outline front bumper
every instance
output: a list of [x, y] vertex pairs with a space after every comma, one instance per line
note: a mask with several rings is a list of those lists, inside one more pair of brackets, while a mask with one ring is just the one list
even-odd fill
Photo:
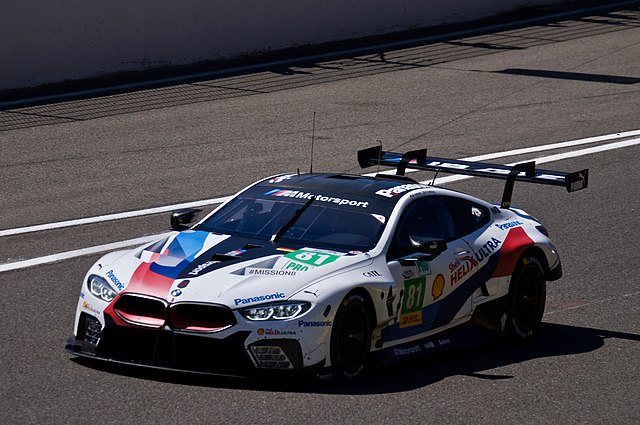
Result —
[[178, 332], [171, 330], [124, 326], [117, 325], [109, 315], [105, 314], [105, 326], [96, 338], [96, 331], [90, 332], [91, 326], [80, 326], [78, 336], [70, 338], [66, 347], [67, 351], [81, 357], [143, 367], [226, 376], [256, 377], [262, 375], [311, 375], [322, 370], [325, 361], [304, 367], [300, 343], [295, 339], [273, 338], [251, 341], [251, 331], [238, 331], [223, 338], [213, 338], [206, 335]]

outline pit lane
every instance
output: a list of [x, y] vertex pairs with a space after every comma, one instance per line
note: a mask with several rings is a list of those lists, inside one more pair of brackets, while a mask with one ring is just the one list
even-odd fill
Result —
[[[5, 154], [0, 164], [0, 179], [4, 192], [0, 228], [6, 229], [224, 196], [263, 176], [307, 167], [312, 113], [317, 112], [314, 170], [356, 171], [355, 151], [381, 140], [388, 151], [427, 148], [435, 155], [458, 158], [638, 129], [640, 53], [637, 7], [537, 26], [444, 43], [451, 49], [446, 61], [431, 61], [435, 46], [427, 45], [352, 60], [368, 64], [365, 72], [331, 63], [331, 76], [326, 76], [327, 64], [295, 68], [289, 79], [274, 75], [283, 88], [240, 97], [192, 99], [186, 91], [178, 102], [166, 97], [160, 106], [93, 115], [50, 125], [34, 122], [0, 132]], [[522, 345], [499, 343], [373, 372], [359, 381], [337, 386], [306, 386], [231, 381], [88, 367], [70, 360], [62, 346], [71, 329], [80, 280], [97, 255], [0, 273], [1, 382], [0, 423], [234, 422], [405, 423], [638, 423], [639, 318], [640, 282], [635, 271], [635, 242], [640, 235], [637, 222], [640, 149], [638, 145], [550, 163], [544, 168], [570, 170], [590, 168], [590, 189], [568, 195], [563, 189], [521, 184], [514, 188], [514, 203], [544, 221], [561, 253], [566, 276], [549, 286], [547, 313], [540, 338]], [[168, 228], [168, 213], [1, 238], [2, 263], [159, 233]], [[501, 196], [501, 183], [471, 178], [448, 186], [495, 201]], [[85, 99], [82, 104], [95, 111], [109, 109], [107, 99]], [[536, 42], [495, 49], [512, 39]], [[425, 181], [431, 175], [420, 173], [412, 177]]]

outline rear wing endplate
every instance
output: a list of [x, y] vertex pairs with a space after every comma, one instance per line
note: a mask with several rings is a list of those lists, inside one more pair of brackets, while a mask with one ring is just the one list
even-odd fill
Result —
[[404, 176], [406, 169], [422, 170], [466, 175], [489, 178], [506, 180], [501, 206], [505, 208], [510, 208], [513, 187], [516, 180], [525, 182], [557, 186], [564, 186], [568, 192], [571, 192], [587, 188], [588, 184], [588, 169], [570, 173], [557, 171], [536, 169], [534, 161], [516, 164], [512, 166], [479, 162], [474, 162], [436, 157], [428, 157], [426, 149], [410, 151], [403, 154], [394, 152], [383, 151], [379, 145], [370, 148], [358, 151], [358, 162], [362, 168], [378, 165], [396, 167], [396, 175]]

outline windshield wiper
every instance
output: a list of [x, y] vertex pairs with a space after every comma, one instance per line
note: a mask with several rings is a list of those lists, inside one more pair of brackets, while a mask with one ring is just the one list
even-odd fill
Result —
[[282, 237], [289, 229], [299, 218], [306, 209], [312, 204], [315, 199], [315, 196], [311, 196], [306, 202], [306, 203], [295, 211], [293, 213], [289, 218], [278, 230], [275, 234], [273, 234], [270, 240], [271, 243], [275, 243], [279, 241]]

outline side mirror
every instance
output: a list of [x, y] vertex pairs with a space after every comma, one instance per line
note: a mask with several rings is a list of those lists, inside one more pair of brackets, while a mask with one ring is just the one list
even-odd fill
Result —
[[446, 241], [442, 240], [437, 240], [435, 239], [417, 235], [411, 235], [410, 240], [411, 244], [415, 251], [425, 255], [427, 260], [431, 260], [435, 258], [447, 249]]
[[193, 223], [198, 215], [202, 210], [193, 208], [188, 208], [177, 210], [172, 212], [170, 222], [170, 229], [177, 231], [182, 231], [190, 228], [191, 223]]

